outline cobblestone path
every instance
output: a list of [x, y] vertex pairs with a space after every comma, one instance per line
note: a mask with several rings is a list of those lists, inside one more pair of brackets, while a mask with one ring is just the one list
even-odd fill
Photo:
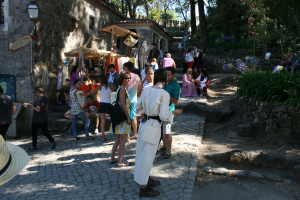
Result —
[[[0, 187], [0, 194], [1, 200], [10, 199], [16, 200], [27, 199], [106, 199], [138, 199], [139, 187], [134, 181], [133, 177], [134, 171], [134, 166], [118, 168], [117, 164], [109, 165], [112, 144], [115, 138], [115, 134], [107, 134], [108, 142], [103, 144], [100, 134], [96, 135], [96, 140], [85, 140], [73, 141], [72, 133], [61, 133], [54, 135], [58, 144], [57, 149], [53, 150], [50, 148], [50, 144], [44, 136], [39, 135], [38, 142], [38, 150], [28, 152], [30, 159], [29, 163], [21, 172], [21, 173], [5, 184]], [[161, 185], [156, 188], [162, 193], [157, 197], [152, 199], [190, 199], [194, 185], [197, 167], [197, 153], [201, 144], [204, 127], [205, 119], [192, 114], [183, 114], [175, 117], [174, 123], [172, 128], [173, 134], [172, 157], [171, 159], [164, 160], [157, 156], [154, 163], [151, 174], [154, 178], [161, 181]], [[124, 155], [124, 159], [134, 163], [135, 155], [136, 140], [131, 140], [126, 146]], [[8, 142], [18, 145], [27, 150], [31, 143], [31, 139], [29, 135], [19, 139], [8, 140]]]

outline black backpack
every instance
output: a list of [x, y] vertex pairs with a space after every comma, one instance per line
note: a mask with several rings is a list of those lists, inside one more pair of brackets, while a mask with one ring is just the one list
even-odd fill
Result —
[[[111, 119], [112, 127], [113, 132], [115, 133], [115, 126], [127, 120], [127, 117], [121, 106], [120, 106], [118, 102], [119, 100], [119, 93], [121, 89], [120, 88], [117, 94], [117, 97], [115, 102], [113, 102], [114, 106], [113, 104], [112, 110], [110, 115]], [[125, 98], [126, 100], [127, 96], [125, 93]]]

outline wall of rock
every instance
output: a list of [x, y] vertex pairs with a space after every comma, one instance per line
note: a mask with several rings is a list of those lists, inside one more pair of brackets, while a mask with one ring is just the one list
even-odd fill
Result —
[[[35, 25], [30, 19], [26, 9], [31, 0], [4, 0], [4, 8], [5, 24], [0, 26], [0, 74], [8, 74], [16, 76], [16, 91], [17, 103], [34, 102], [33, 91], [34, 86], [41, 85], [42, 70], [46, 61], [50, 62], [51, 70], [49, 70], [49, 85], [45, 87], [45, 94], [49, 99], [49, 103], [48, 110], [56, 106], [59, 99], [64, 100], [68, 98], [68, 89], [69, 85], [68, 80], [61, 90], [57, 91], [57, 70], [65, 60], [72, 64], [73, 59], [64, 57], [64, 52], [70, 51], [83, 45], [88, 41], [89, 37], [94, 35], [97, 39], [90, 42], [87, 47], [110, 49], [110, 36], [99, 31], [98, 29], [108, 26], [125, 18], [104, 6], [100, 5], [98, 0], [65, 0], [61, 1], [55, 0], [35, 0], [35, 4], [37, 4], [39, 9], [39, 18]], [[23, 108], [18, 118], [18, 127], [19, 133], [25, 133], [29, 132], [31, 126], [32, 108]], [[8, 41], [13, 42], [17, 39], [25, 36], [29, 36], [36, 25], [36, 30], [34, 34], [35, 41], [27, 46], [16, 51], [7, 51]], [[63, 11], [76, 17], [79, 21], [74, 32], [68, 33], [62, 31], [61, 24]], [[93, 30], [89, 27], [90, 23], [90, 17], [94, 17], [94, 26]], [[68, 72], [72, 69], [71, 65]]]
[[[92, 40], [88, 43], [87, 47], [98, 49], [104, 48], [108, 51], [111, 47], [111, 36], [99, 31], [99, 29], [113, 24], [123, 19], [122, 16], [117, 15], [106, 8], [98, 4], [97, 1], [91, 0], [67, 0], [61, 1], [37, 0], [36, 2], [40, 10], [39, 20], [36, 25], [36, 38], [34, 56], [35, 85], [41, 85], [42, 71], [45, 61], [49, 61], [52, 70], [49, 70], [49, 85], [45, 87], [45, 94], [49, 99], [49, 108], [57, 105], [57, 101], [59, 100], [63, 101], [68, 98], [69, 81], [58, 91], [56, 87], [57, 83], [58, 68], [62, 66], [63, 61], [70, 61], [69, 72], [71, 72], [73, 63], [73, 58], [65, 57], [64, 53], [85, 45], [91, 36], [95, 36], [98, 40]], [[63, 32], [61, 26], [63, 12], [69, 13], [78, 19], [77, 28], [72, 33]], [[94, 19], [94, 28], [90, 29], [90, 22], [92, 16]]]
[[296, 109], [292, 107], [285, 105], [278, 104], [273, 106], [268, 103], [261, 103], [257, 107], [257, 101], [251, 98], [246, 100], [244, 99], [240, 100], [239, 109], [240, 115], [240, 120], [245, 124], [251, 124], [255, 129], [255, 136], [259, 138], [260, 137], [275, 141], [285, 140], [293, 142], [299, 141], [300, 137], [300, 109]]

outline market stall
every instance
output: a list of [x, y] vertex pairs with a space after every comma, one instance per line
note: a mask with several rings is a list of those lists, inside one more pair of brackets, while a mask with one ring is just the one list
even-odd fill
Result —
[[[123, 55], [104, 50], [88, 48], [86, 47], [78, 47], [78, 48], [71, 51], [65, 53], [66, 58], [67, 57], [74, 57], [79, 59], [79, 61], [81, 68], [79, 71], [79, 75], [77, 76], [82, 77], [83, 81], [85, 79], [80, 75], [80, 71], [85, 67], [83, 63], [84, 59], [92, 59], [94, 64], [96, 63], [96, 67], [93, 68], [93, 71], [90, 72], [90, 80], [88, 80], [84, 81], [80, 89], [78, 90], [85, 92], [87, 92], [92, 89], [96, 88], [99, 84], [100, 83], [96, 83], [98, 78], [97, 79], [98, 75], [102, 74], [106, 74], [109, 63], [110, 65], [109, 59], [112, 58], [120, 58], [125, 56]], [[96, 100], [99, 100], [100, 97], [98, 93], [96, 96]], [[85, 74], [82, 75], [85, 76]]]
[[[108, 58], [109, 63], [110, 63], [114, 64], [119, 71], [122, 71], [121, 67], [125, 60], [128, 61], [131, 56], [131, 50], [133, 46], [137, 43], [138, 39], [134, 39], [137, 38], [142, 38], [144, 37], [140, 35], [127, 29], [125, 29], [115, 25], [112, 25], [107, 27], [99, 29], [99, 31], [103, 32], [109, 35], [111, 35], [111, 50], [113, 53], [113, 45], [114, 37], [127, 37], [125, 41], [123, 42], [129, 47], [127, 48], [128, 52], [128, 57], [122, 59], [126, 59], [122, 61], [117, 58], [115, 60], [112, 56]], [[135, 63], [138, 64], [138, 62]]]

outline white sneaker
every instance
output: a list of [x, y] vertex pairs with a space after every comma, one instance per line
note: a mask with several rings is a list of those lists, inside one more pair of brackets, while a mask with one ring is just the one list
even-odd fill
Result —
[[199, 96], [203, 96], [201, 93]]
[[97, 127], [95, 130], [95, 134], [98, 134], [99, 132]]

